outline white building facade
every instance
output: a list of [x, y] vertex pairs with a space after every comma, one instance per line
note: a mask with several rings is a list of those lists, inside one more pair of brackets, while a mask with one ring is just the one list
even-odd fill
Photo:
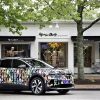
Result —
[[[1, 27], [0, 36], [0, 58], [12, 56], [29, 57], [41, 59], [54, 66], [54, 67], [67, 68], [68, 68], [73, 72], [77, 73], [76, 58], [76, 50], [75, 39], [77, 35], [76, 23], [69, 21], [55, 21], [50, 25], [48, 25], [41, 29], [40, 30], [39, 25], [35, 25], [32, 23], [23, 23], [28, 29], [22, 31], [22, 36], [18, 36], [16, 33], [15, 35], [10, 32], [9, 31], [7, 28]], [[84, 71], [85, 69], [85, 73], [91, 73], [91, 68], [93, 63], [99, 62], [100, 56], [100, 24], [99, 22], [96, 24], [84, 33], [84, 53], [85, 57], [84, 58], [85, 62], [84, 67], [85, 65]], [[90, 24], [90, 21], [86, 21], [84, 25], [84, 27]], [[15, 51], [13, 55], [11, 53], [11, 48], [14, 47], [14, 51]]]

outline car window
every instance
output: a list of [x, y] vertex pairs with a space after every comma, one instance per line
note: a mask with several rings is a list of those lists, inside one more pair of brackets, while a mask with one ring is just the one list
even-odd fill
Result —
[[40, 68], [46, 68], [46, 65], [43, 63], [39, 61], [34, 60], [34, 66]]
[[[27, 64], [20, 60], [14, 59], [13, 62], [13, 68], [19, 68], [19, 66], [23, 66], [24, 64], [27, 68], [28, 67]], [[21, 68], [22, 67], [20, 67], [20, 68]]]
[[33, 67], [38, 68], [45, 68], [47, 66], [45, 64], [39, 61], [32, 59], [24, 59], [25, 63], [26, 62]]
[[5, 60], [1, 60], [0, 67], [9, 68], [11, 68], [12, 60], [11, 59], [7, 59]]

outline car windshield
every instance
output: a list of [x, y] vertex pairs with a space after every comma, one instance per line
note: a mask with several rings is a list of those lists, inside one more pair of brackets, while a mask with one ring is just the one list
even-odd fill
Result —
[[23, 60], [33, 67], [38, 68], [52, 68], [54, 67], [41, 60], [29, 59], [23, 59]]

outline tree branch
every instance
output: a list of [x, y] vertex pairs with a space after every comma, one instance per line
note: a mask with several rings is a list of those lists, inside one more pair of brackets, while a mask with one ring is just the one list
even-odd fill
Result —
[[[56, 10], [45, 0], [44, 0], [47, 5], [54, 11]], [[62, 16], [64, 15], [59, 12], [56, 13]]]
[[[69, 14], [74, 21], [77, 22], [77, 21], [70, 12]], [[66, 6], [65, 5], [61, 5], [65, 8], [66, 10]]]
[[89, 25], [87, 27], [83, 28], [82, 32], [83, 32], [90, 28], [96, 23], [99, 21], [100, 21], [100, 17], [95, 20]]
[[[44, 0], [45, 2], [45, 4], [46, 2], [48, 6], [54, 11], [56, 10], [45, 0]], [[70, 14], [69, 14], [76, 23], [78, 21]], [[62, 16], [65, 16], [61, 13], [59, 12], [55, 12], [58, 14]], [[63, 6], [66, 8], [64, 4]]]

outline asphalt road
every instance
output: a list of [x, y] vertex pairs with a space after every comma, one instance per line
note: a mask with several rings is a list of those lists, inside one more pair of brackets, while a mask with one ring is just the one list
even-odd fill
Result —
[[71, 90], [70, 92], [65, 95], [60, 95], [56, 92], [55, 91], [49, 92], [48, 92], [44, 95], [37, 95], [39, 96], [35, 95], [31, 95], [33, 94], [30, 92], [23, 92], [19, 93], [9, 92], [0, 92], [0, 100], [100, 100], [100, 90], [85, 90], [87, 91], [83, 90], [85, 91], [79, 90]]

